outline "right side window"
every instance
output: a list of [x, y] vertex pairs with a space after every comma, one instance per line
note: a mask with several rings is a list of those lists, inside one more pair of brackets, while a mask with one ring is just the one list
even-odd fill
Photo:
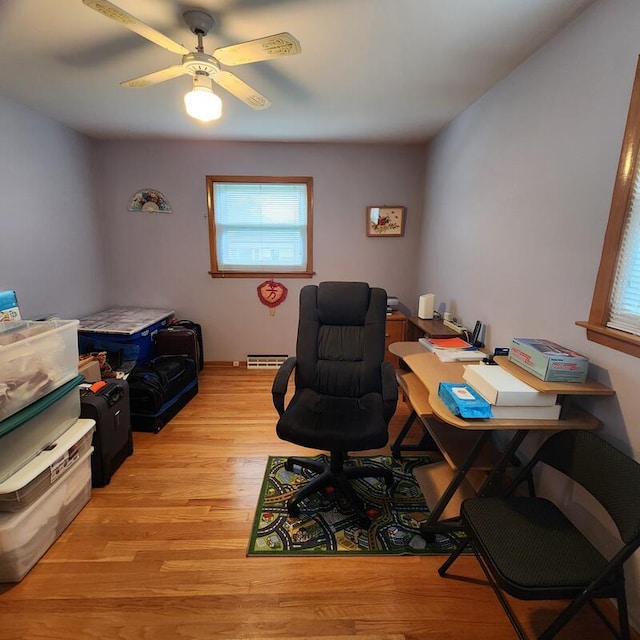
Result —
[[637, 67], [612, 200], [609, 219], [588, 322], [576, 323], [586, 328], [588, 339], [640, 358], [640, 119], [640, 58]]

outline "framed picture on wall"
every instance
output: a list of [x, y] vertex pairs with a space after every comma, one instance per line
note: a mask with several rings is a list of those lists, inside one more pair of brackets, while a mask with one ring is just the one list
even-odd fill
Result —
[[404, 206], [392, 206], [384, 205], [382, 206], [371, 206], [367, 207], [366, 222], [366, 235], [370, 237], [396, 237], [403, 236], [404, 232], [405, 215], [406, 209]]

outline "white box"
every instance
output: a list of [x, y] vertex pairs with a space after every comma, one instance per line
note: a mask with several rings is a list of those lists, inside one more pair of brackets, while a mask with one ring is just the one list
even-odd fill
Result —
[[464, 370], [463, 378], [491, 404], [501, 406], [548, 406], [555, 405], [557, 400], [557, 394], [540, 392], [499, 366], [482, 365], [468, 365]]
[[80, 417], [81, 405], [78, 385], [82, 379], [78, 376], [57, 389], [4, 421], [0, 422], [0, 482], [2, 482], [39, 454], [42, 449], [50, 444], [64, 433]]
[[64, 320], [54, 319], [45, 321], [16, 321], [0, 323], [0, 422], [37, 400], [78, 375], [78, 320]]
[[62, 479], [80, 460], [91, 446], [95, 425], [94, 420], [82, 419], [77, 421], [70, 427], [56, 440], [27, 464], [0, 484], [0, 511], [16, 511], [26, 508], [44, 493], [49, 487]]
[[91, 496], [91, 447], [70, 471], [27, 508], [14, 513], [0, 513], [0, 582], [19, 582], [31, 569], [45, 553], [88, 502]]
[[516, 420], [522, 419], [531, 420], [559, 420], [562, 405], [556, 404], [548, 406], [525, 406], [491, 405], [492, 418]]

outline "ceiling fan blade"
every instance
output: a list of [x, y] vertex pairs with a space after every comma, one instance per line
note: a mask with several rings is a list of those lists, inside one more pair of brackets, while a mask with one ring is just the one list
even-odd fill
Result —
[[255, 110], [263, 110], [270, 106], [271, 102], [233, 74], [227, 71], [222, 71], [213, 78], [215, 82], [225, 89], [237, 98], [244, 102], [250, 107]]
[[117, 22], [152, 42], [172, 52], [184, 55], [190, 52], [188, 49], [158, 31], [147, 25], [135, 17], [107, 0], [83, 0], [84, 4], [101, 14]]
[[224, 65], [231, 66], [267, 60], [276, 57], [294, 55], [301, 52], [301, 46], [297, 39], [288, 32], [285, 32], [217, 49], [213, 55]]
[[182, 65], [174, 65], [167, 68], [126, 81], [119, 83], [123, 86], [133, 88], [139, 88], [163, 82], [177, 77], [186, 73]]

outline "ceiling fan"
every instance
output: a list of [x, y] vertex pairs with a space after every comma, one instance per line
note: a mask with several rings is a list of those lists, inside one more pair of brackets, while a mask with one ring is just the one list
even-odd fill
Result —
[[203, 39], [215, 25], [215, 19], [205, 11], [197, 9], [186, 10], [183, 14], [184, 21], [197, 38], [197, 46], [193, 52], [106, 0], [83, 0], [84, 4], [152, 42], [172, 52], [183, 55], [181, 63], [120, 83], [124, 87], [139, 88], [166, 81], [186, 74], [193, 77], [193, 88], [185, 97], [185, 106], [188, 114], [195, 118], [207, 122], [221, 117], [222, 103], [219, 97], [213, 93], [212, 81], [255, 110], [261, 110], [270, 106], [270, 101], [231, 72], [221, 69], [221, 65], [232, 66], [267, 60], [277, 57], [301, 53], [300, 43], [288, 31], [216, 49], [212, 55], [204, 52]]

